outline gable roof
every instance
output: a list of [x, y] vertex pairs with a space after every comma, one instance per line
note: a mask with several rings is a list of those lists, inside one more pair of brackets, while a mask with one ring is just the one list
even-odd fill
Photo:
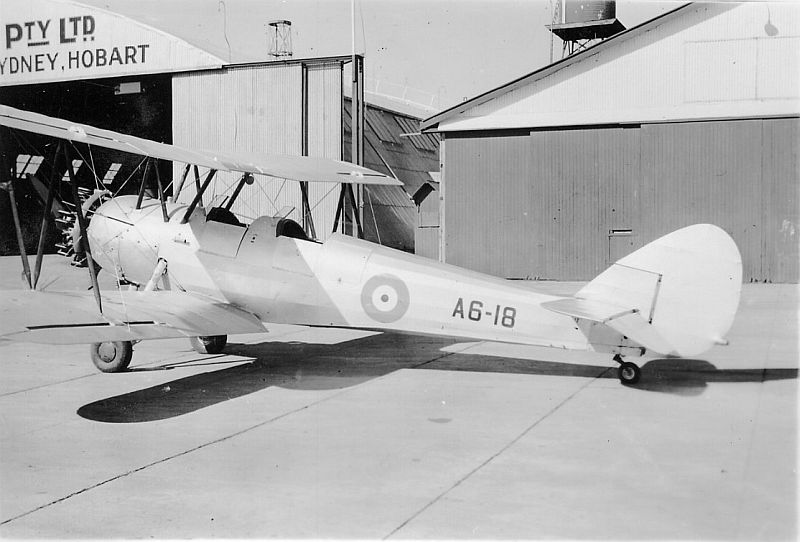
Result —
[[495, 98], [549, 76], [556, 72], [581, 61], [605, 49], [613, 47], [622, 42], [647, 32], [667, 20], [673, 18], [678, 17], [680, 13], [690, 7], [693, 3], [687, 3], [650, 20], [619, 33], [594, 45], [496, 88], [454, 106], [421, 121], [420, 126], [421, 131], [435, 131], [441, 122], [452, 119], [468, 110], [490, 101]]

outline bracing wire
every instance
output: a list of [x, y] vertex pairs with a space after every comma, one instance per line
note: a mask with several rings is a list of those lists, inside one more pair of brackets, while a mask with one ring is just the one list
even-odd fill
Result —
[[380, 234], [376, 218], [372, 201], [371, 194], [369, 189], [365, 190], [367, 195], [369, 202], [370, 209], [374, 224], [377, 238], [378, 244], [382, 244], [380, 237]]
[[339, 187], [339, 184], [333, 184], [332, 188], [327, 191], [314, 205], [310, 207], [310, 211], [314, 211], [331, 193]]

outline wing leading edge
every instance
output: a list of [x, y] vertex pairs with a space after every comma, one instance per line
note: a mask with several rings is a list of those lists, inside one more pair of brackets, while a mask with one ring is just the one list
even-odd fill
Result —
[[54, 344], [81, 344], [101, 342], [266, 332], [264, 326], [256, 316], [232, 305], [199, 295], [172, 291], [136, 292], [121, 291], [102, 295], [104, 314], [98, 312], [91, 292], [15, 291], [0, 291], [0, 338], [15, 341]]

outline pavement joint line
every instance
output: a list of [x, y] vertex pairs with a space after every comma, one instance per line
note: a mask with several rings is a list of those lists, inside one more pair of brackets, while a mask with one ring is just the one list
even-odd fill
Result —
[[[117, 475], [49, 502], [5, 520], [0, 521], [0, 525], [5, 525], [29, 515], [99, 487], [152, 467], [216, 444], [223, 442], [307, 409], [349, 392], [361, 386], [361, 384], [341, 390], [337, 393], [327, 396], [313, 402], [250, 426], [230, 434], [158, 460]], [[411, 367], [413, 369], [437, 361], [453, 354], [449, 352]], [[65, 381], [66, 382], [95, 375], [90, 374]], [[386, 377], [392, 372], [372, 380], [379, 380]]]
[[59, 385], [75, 381], [86, 378], [97, 376], [97, 374], [93, 372], [94, 373], [89, 373], [68, 379], [43, 384], [24, 389], [16, 390], [4, 393], [0, 393], [0, 398], [5, 397], [11, 396], [17, 394], [36, 390], [44, 388], [51, 386]]
[[410, 367], [410, 369], [416, 369], [428, 364], [433, 363], [455, 354], [456, 352], [447, 352], [432, 359], [417, 364]]
[[508, 443], [499, 450], [486, 459], [429, 502], [408, 518], [388, 534], [381, 539], [386, 540], [392, 537], [410, 523], [460, 485], [499, 456], [509, 449], [529, 433], [542, 422], [552, 415], [581, 392], [597, 380], [601, 378], [614, 368], [609, 367], [596, 376], [590, 379], [571, 394], [534, 422]]
[[279, 420], [307, 409], [339, 396], [352, 390], [354, 388], [347, 388], [339, 392], [322, 398], [318, 400], [250, 426], [235, 432], [166, 457], [109, 478], [32, 509], [0, 522], [0, 525], [5, 525], [29, 515], [79, 495], [107, 484], [149, 468], [186, 455], [213, 445], [218, 444]]

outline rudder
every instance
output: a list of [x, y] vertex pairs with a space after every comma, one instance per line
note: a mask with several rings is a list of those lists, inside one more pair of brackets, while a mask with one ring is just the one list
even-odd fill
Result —
[[630, 313], [606, 320], [604, 324], [651, 350], [664, 355], [695, 356], [704, 352], [716, 344], [725, 343], [724, 337], [732, 325], [739, 302], [742, 278], [741, 256], [733, 239], [722, 229], [710, 224], [698, 224], [677, 230], [658, 239], [622, 258], [590, 282], [574, 296], [579, 300], [633, 309]]

